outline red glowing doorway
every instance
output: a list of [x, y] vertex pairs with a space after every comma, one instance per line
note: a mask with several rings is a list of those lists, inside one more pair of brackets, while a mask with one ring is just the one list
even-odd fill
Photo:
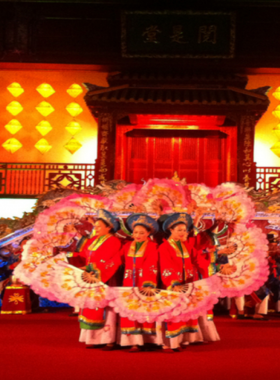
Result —
[[150, 178], [172, 178], [176, 170], [180, 178], [186, 178], [188, 183], [204, 183], [209, 186], [216, 186], [224, 181], [237, 181], [237, 127], [233, 126], [222, 127], [225, 118], [218, 116], [190, 116], [182, 115], [178, 116], [156, 115], [134, 115], [130, 118], [134, 125], [127, 126], [117, 125], [115, 178], [121, 178], [130, 182], [139, 183]]

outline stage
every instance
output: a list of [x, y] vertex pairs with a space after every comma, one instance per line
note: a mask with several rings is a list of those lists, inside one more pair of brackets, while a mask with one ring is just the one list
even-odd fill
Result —
[[31, 379], [49, 380], [60, 379], [80, 379], [117, 380], [130, 379], [134, 380], [165, 379], [228, 379], [276, 379], [279, 371], [280, 343], [280, 317], [273, 317], [267, 322], [245, 320], [247, 321], [233, 320], [226, 316], [219, 316], [214, 319], [221, 338], [220, 342], [190, 346], [183, 352], [171, 354], [165, 354], [160, 351], [135, 353], [127, 353], [124, 348], [110, 352], [105, 352], [99, 349], [86, 349], [84, 344], [78, 342], [79, 326], [76, 319], [68, 316], [70, 310], [59, 310], [54, 313], [21, 315], [0, 315], [0, 332], [1, 346], [0, 350], [1, 364], [1, 379], [5, 380], [18, 379], [22, 380]]

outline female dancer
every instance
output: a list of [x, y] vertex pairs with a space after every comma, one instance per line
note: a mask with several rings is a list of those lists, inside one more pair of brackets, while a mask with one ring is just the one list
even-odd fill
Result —
[[[133, 231], [133, 235], [134, 241], [126, 243], [122, 250], [125, 266], [123, 286], [132, 287], [138, 287], [144, 294], [148, 295], [152, 293], [152, 289], [157, 287], [158, 259], [157, 244], [153, 242], [149, 239], [150, 234], [155, 234], [158, 230], [158, 226], [157, 222], [146, 214], [132, 214], [127, 220], [127, 225], [130, 231]], [[131, 346], [129, 352], [136, 352], [141, 351], [139, 346], [143, 346], [145, 342], [155, 343], [156, 328], [155, 323], [139, 323], [135, 321], [131, 321], [127, 318], [121, 318], [120, 325], [120, 336], [119, 341], [121, 346]]]
[[[111, 213], [105, 210], [98, 210], [97, 219], [95, 223], [95, 236], [87, 241], [82, 251], [78, 253], [68, 253], [67, 257], [74, 257], [79, 256], [85, 260], [86, 267], [84, 267], [85, 271], [83, 274], [83, 278], [93, 283], [101, 281], [105, 283], [111, 280], [121, 263], [120, 253], [121, 245], [120, 240], [112, 234], [118, 231], [119, 224]], [[80, 310], [79, 319], [81, 331], [79, 342], [85, 342], [88, 349], [96, 345], [106, 344], [103, 350], [113, 350], [116, 336], [116, 315], [110, 307], [91, 309], [85, 308]]]
[[[175, 213], [168, 217], [163, 224], [163, 229], [165, 232], [169, 231], [170, 235], [168, 240], [161, 244], [159, 251], [160, 268], [161, 278], [163, 285], [166, 289], [178, 292], [183, 292], [185, 284], [195, 281], [197, 272], [203, 277], [208, 277], [208, 262], [194, 247], [193, 242], [187, 240], [188, 234], [192, 224], [192, 218], [187, 213]], [[180, 344], [189, 338], [181, 334], [198, 332], [198, 325], [197, 320], [190, 320], [187, 322], [181, 322], [175, 323], [171, 321], [166, 322], [166, 328], [163, 347], [165, 352], [174, 352], [171, 350], [180, 350]]]

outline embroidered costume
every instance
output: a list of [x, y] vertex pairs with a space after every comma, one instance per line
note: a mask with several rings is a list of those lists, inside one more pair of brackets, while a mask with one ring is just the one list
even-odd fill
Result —
[[[172, 290], [175, 286], [184, 285], [199, 279], [199, 275], [203, 278], [208, 276], [208, 269], [209, 263], [201, 253], [195, 248], [193, 239], [189, 241], [181, 242], [170, 238], [159, 247], [160, 272], [163, 285], [165, 289]], [[182, 334], [189, 333], [198, 333], [198, 324], [197, 320], [190, 320], [187, 322], [181, 322], [175, 323], [171, 321], [167, 321], [165, 325], [165, 338], [171, 338], [169, 343], [170, 343], [171, 348], [177, 348], [179, 344], [184, 339], [171, 339], [178, 337]], [[166, 231], [174, 225], [178, 223], [183, 223], [189, 228], [192, 223], [192, 219], [188, 214], [180, 213], [176, 213], [169, 217], [163, 224], [163, 229]], [[188, 337], [187, 340], [193, 340]]]
[[[125, 267], [123, 283], [123, 287], [133, 287], [144, 288], [146, 287], [157, 288], [158, 267], [158, 259], [157, 244], [149, 239], [141, 242], [134, 241], [126, 243], [122, 250], [122, 255]], [[127, 318], [120, 318], [120, 343], [122, 346], [135, 345], [142, 345], [146, 342], [153, 343], [155, 342], [156, 329], [156, 324], [147, 322], [143, 323], [132, 321]], [[148, 228], [154, 234], [158, 229], [157, 223], [150, 217], [144, 214], [133, 214], [127, 220], [128, 229], [132, 231], [135, 226], [142, 225]]]
[[[120, 254], [121, 244], [120, 240], [109, 233], [106, 236], [94, 237], [88, 240], [80, 253], [75, 252], [67, 256], [74, 257], [79, 256], [84, 259], [86, 266], [86, 271], [95, 275], [95, 277], [104, 283], [110, 281], [110, 285], [115, 285], [112, 278], [121, 264]], [[116, 315], [111, 308], [108, 307], [104, 308], [91, 309], [85, 308], [80, 310], [79, 319], [81, 331], [79, 342], [84, 342], [88, 345], [105, 344], [115, 343], [116, 323]], [[110, 213], [104, 210], [99, 210], [98, 217], [103, 219], [108, 222], [108, 214], [113, 218]], [[115, 231], [118, 227], [115, 225], [111, 224], [111, 220], [109, 219], [110, 223]]]

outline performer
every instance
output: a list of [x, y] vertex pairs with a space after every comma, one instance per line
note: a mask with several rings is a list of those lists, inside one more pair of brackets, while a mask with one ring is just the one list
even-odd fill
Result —
[[269, 255], [268, 257], [270, 272], [268, 283], [268, 286], [272, 294], [272, 298], [274, 302], [275, 306], [275, 311], [279, 313], [280, 311], [280, 252], [278, 244], [278, 237], [271, 233], [267, 235], [269, 243]]
[[[119, 224], [112, 214], [106, 210], [98, 209], [97, 219], [95, 225], [95, 236], [88, 240], [81, 252], [69, 253], [66, 255], [69, 257], [75, 257], [79, 256], [83, 258], [86, 266], [84, 267], [85, 271], [83, 275], [86, 280], [93, 283], [101, 281], [107, 283], [110, 279], [110, 285], [112, 285], [113, 276], [121, 264], [120, 252], [121, 244], [118, 238], [112, 235], [119, 229]], [[79, 319], [81, 331], [79, 342], [85, 342], [87, 348], [91, 348], [96, 345], [106, 344], [103, 350], [113, 350], [116, 336], [116, 315], [110, 307], [105, 308], [89, 309], [85, 308], [80, 311]]]
[[[154, 219], [145, 214], [133, 214], [128, 218], [126, 223], [129, 229], [133, 234], [134, 240], [125, 244], [122, 250], [122, 254], [124, 259], [125, 267], [123, 286], [132, 287], [138, 287], [144, 294], [148, 295], [152, 294], [152, 289], [156, 288], [157, 284], [158, 264], [158, 259], [157, 244], [151, 241], [150, 234], [155, 234], [158, 230], [158, 224]], [[155, 323], [140, 323], [135, 321], [131, 321], [127, 318], [121, 318], [120, 323], [120, 337], [119, 341], [121, 346], [131, 346], [129, 352], [137, 352], [141, 351], [139, 346], [143, 346], [145, 342], [148, 343], [155, 343], [156, 335], [156, 327]]]
[[[161, 278], [164, 288], [170, 290], [180, 292], [184, 292], [184, 285], [195, 280], [197, 270], [203, 278], [208, 276], [208, 263], [203, 256], [201, 256], [194, 246], [193, 241], [188, 241], [187, 239], [192, 223], [192, 218], [187, 213], [175, 213], [167, 218], [163, 224], [163, 229], [165, 232], [170, 231], [170, 238], [162, 244], [159, 249], [160, 268]], [[180, 343], [187, 343], [189, 339], [188, 333], [194, 333], [198, 332], [198, 324], [197, 320], [190, 320], [186, 322], [175, 323], [171, 321], [166, 321], [166, 328], [163, 348], [165, 352], [173, 352], [174, 349], [180, 352]], [[181, 334], [188, 334], [183, 336]]]

